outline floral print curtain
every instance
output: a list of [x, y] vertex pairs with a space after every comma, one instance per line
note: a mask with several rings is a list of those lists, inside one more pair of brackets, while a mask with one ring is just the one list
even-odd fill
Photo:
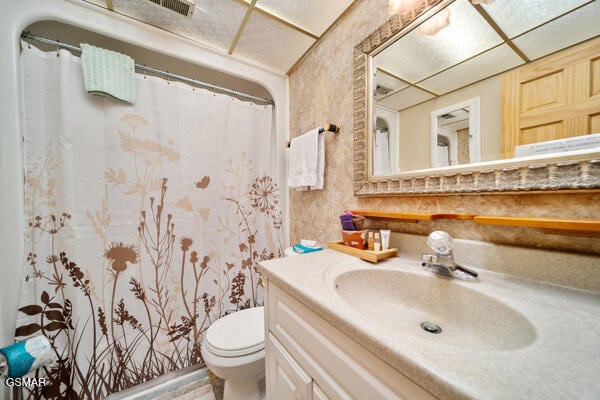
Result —
[[25, 168], [25, 262], [16, 338], [21, 340], [42, 334], [50, 340], [57, 362], [34, 373], [49, 380], [47, 386], [25, 390], [25, 399], [96, 399], [177, 369], [204, 362], [200, 348], [203, 335], [212, 322], [229, 313], [263, 304], [261, 278], [256, 268], [259, 261], [282, 256], [282, 225], [272, 133], [272, 107], [254, 104], [153, 77], [136, 76], [137, 100], [133, 106], [85, 93], [79, 59], [66, 51], [46, 53], [26, 45], [22, 51], [24, 156]]

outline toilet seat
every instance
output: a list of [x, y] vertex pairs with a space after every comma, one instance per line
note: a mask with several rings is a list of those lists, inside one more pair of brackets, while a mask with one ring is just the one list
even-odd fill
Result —
[[236, 312], [226, 316], [213, 323], [208, 329], [204, 343], [207, 350], [215, 355], [223, 357], [238, 357], [248, 355], [263, 350], [265, 345], [264, 328], [264, 307], [256, 307]]

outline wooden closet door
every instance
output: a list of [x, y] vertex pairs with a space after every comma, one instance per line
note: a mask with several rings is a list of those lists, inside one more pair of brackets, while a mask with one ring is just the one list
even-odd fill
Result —
[[502, 147], [505, 159], [513, 157], [515, 146], [525, 144], [571, 137], [600, 132], [600, 38], [596, 38], [505, 73], [502, 80]]

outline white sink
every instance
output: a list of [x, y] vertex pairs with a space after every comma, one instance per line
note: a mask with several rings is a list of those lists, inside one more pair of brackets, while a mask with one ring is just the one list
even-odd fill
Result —
[[[519, 349], [529, 345], [536, 340], [536, 330], [530, 321], [512, 307], [497, 299], [478, 291], [478, 282], [463, 282], [418, 272], [413, 273], [401, 270], [377, 269], [359, 269], [342, 273], [335, 278], [336, 293], [346, 303], [358, 311], [363, 317], [363, 323], [372, 324], [397, 333], [397, 335], [409, 335], [413, 338], [434, 341], [442, 345], [458, 348], [462, 351], [502, 351]], [[441, 333], [429, 333], [420, 326], [424, 322], [433, 323], [441, 327]]]

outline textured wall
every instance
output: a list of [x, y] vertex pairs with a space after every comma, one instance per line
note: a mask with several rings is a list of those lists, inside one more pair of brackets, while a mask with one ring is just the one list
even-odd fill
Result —
[[[297, 66], [290, 74], [290, 132], [293, 137], [327, 121], [339, 124], [343, 130], [339, 136], [328, 134], [326, 138], [326, 165], [325, 190], [308, 192], [291, 192], [291, 215], [290, 238], [293, 244], [304, 238], [313, 238], [323, 243], [340, 238], [338, 215], [345, 209], [356, 208], [401, 211], [473, 213], [483, 215], [513, 215], [549, 217], [600, 218], [600, 193], [528, 194], [444, 196], [405, 196], [370, 198], [360, 198], [353, 196], [352, 185], [353, 177], [352, 136], [353, 129], [352, 100], [353, 47], [388, 19], [387, 0], [358, 0], [357, 4], [339, 21]], [[527, 246], [542, 247], [600, 254], [600, 239], [551, 235], [546, 235], [537, 229], [503, 227], [479, 226], [469, 221], [442, 221], [433, 223], [423, 222], [416, 224], [376, 221], [377, 225], [388, 225], [394, 230], [412, 233], [424, 234], [439, 228], [447, 230], [456, 237]]]

